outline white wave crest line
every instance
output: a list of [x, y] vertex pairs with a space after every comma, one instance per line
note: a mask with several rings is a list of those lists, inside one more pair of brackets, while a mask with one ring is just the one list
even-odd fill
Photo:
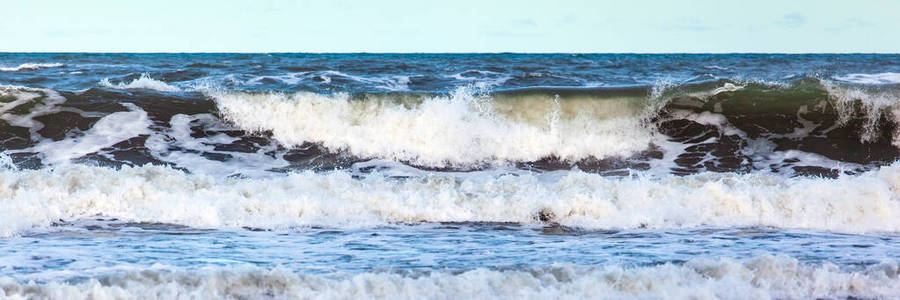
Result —
[[139, 78], [135, 79], [128, 83], [122, 82], [115, 84], [111, 83], [107, 77], [103, 79], [98, 83], [102, 86], [115, 89], [148, 89], [163, 92], [176, 92], [181, 91], [181, 89], [159, 80], [153, 79], [147, 74], [142, 74]]
[[873, 74], [857, 73], [838, 76], [835, 76], [834, 79], [841, 81], [853, 83], [871, 85], [894, 84], [900, 84], [900, 73], [884, 72], [886, 73], [877, 73]]
[[35, 70], [45, 68], [49, 68], [60, 67], [64, 65], [60, 63], [24, 63], [14, 67], [0, 67], [0, 71], [9, 72], [19, 71], [26, 70]]
[[[499, 86], [513, 78], [511, 75], [502, 73], [484, 70], [467, 70], [456, 74], [444, 75], [444, 77], [467, 82], [474, 83], [475, 87], [484, 89]], [[489, 77], [480, 78], [478, 77], [463, 76], [467, 73], [476, 73], [482, 75], [488, 75]]]
[[410, 77], [402, 75], [393, 75], [386, 77], [367, 77], [351, 75], [337, 71], [326, 71], [322, 74], [328, 75], [345, 77], [360, 82], [374, 84], [380, 84], [375, 87], [391, 91], [409, 91], [408, 85], [410, 82]]
[[248, 84], [259, 84], [262, 80], [267, 79], [276, 80], [290, 85], [294, 85], [306, 80], [317, 80], [324, 84], [331, 83], [333, 77], [341, 77], [362, 83], [373, 84], [373, 87], [395, 92], [402, 91], [409, 91], [410, 76], [404, 75], [388, 75], [377, 77], [369, 77], [352, 75], [337, 71], [331, 70], [325, 71], [312, 71], [292, 73], [281, 75], [270, 75], [253, 77], [245, 82]]

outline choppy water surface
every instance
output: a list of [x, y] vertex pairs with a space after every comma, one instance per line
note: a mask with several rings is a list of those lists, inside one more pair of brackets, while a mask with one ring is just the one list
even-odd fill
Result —
[[900, 295], [897, 233], [900, 229], [900, 141], [900, 55], [561, 55], [481, 54], [4, 54], [0, 55], [0, 296], [16, 298], [162, 298], [185, 297], [276, 298], [569, 298], [892, 298]]

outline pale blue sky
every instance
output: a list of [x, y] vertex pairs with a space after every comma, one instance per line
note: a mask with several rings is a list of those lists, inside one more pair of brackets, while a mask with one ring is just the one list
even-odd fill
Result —
[[129, 1], [3, 0], [0, 9], [0, 51], [180, 52], [562, 52], [900, 52], [900, 1], [643, 1], [639, 0], [599, 1], [556, 0], [522, 1], [459, 0], [451, 1], [335, 1], [227, 0], [211, 1]]

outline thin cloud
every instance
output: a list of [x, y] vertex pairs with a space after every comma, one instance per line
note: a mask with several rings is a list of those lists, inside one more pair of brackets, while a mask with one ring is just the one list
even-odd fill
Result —
[[798, 13], [791, 13], [784, 16], [779, 20], [778, 24], [785, 27], [794, 28], [800, 27], [806, 23], [806, 18], [802, 15]]
[[843, 22], [826, 27], [825, 29], [829, 31], [834, 31], [855, 30], [862, 29], [874, 26], [874, 24], [872, 23], [857, 17], [853, 17], [845, 20]]

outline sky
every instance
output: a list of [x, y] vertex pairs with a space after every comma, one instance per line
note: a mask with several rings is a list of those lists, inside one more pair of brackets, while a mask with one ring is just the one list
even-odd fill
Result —
[[95, 0], [76, 1], [58, 0], [2, 0], [0, 7], [0, 51], [11, 52], [580, 52], [608, 53], [635, 52], [651, 53], [670, 52], [766, 52], [793, 53], [900, 52], [900, 0], [817, 1], [654, 1], [646, 0], [590, 1], [568, 0], [515, 1], [467, 0], [442, 1], [408, 0], [376, 1], [323, 0], [307, 1], [265, 0], [159, 0], [155, 1]]

